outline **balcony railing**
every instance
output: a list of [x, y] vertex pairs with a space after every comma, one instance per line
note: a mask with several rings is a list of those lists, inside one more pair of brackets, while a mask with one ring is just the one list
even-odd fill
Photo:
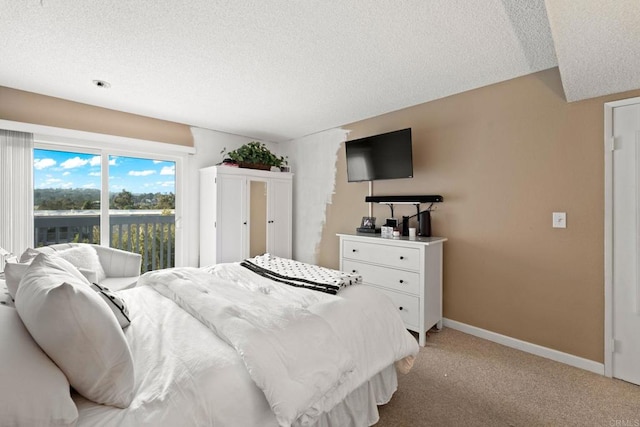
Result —
[[[110, 211], [110, 247], [141, 254], [142, 258], [141, 272], [171, 267], [175, 265], [175, 221], [174, 214], [165, 215], [157, 211]], [[79, 242], [99, 244], [100, 240], [100, 216], [94, 212], [60, 211], [36, 211], [34, 218], [34, 247], [45, 246], [60, 243]]]

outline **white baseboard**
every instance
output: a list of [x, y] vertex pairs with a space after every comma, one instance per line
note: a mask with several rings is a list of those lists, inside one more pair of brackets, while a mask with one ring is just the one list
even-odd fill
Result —
[[604, 375], [604, 364], [576, 356], [510, 337], [469, 325], [456, 321], [444, 318], [443, 325], [450, 328], [509, 347], [542, 357], [592, 372], [597, 374]]

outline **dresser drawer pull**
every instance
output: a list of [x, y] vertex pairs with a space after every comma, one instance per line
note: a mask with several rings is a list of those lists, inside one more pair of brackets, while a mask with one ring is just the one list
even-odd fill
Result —
[[400, 260], [403, 260], [404, 258], [404, 256], [400, 256]]
[[353, 251], [354, 253], [358, 251], [356, 249], [352, 249], [352, 253]]
[[403, 309], [402, 305], [401, 307], [400, 305], [399, 310], [402, 311]]
[[353, 269], [352, 272], [353, 273], [357, 273], [357, 270]]
[[399, 283], [403, 284], [404, 282], [405, 281], [401, 279], [400, 281], [399, 279]]

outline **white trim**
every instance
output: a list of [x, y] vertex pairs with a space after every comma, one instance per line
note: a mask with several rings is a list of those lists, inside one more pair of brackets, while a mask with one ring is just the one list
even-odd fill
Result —
[[640, 103], [640, 97], [634, 97], [636, 98], [631, 98], [614, 101], [609, 102], [605, 103], [605, 107], [609, 107], [613, 108], [623, 106], [629, 105], [638, 104]]
[[101, 159], [101, 177], [100, 184], [101, 182], [100, 201], [100, 243], [104, 246], [110, 246], [111, 236], [111, 232], [109, 210], [110, 207], [109, 202], [109, 153], [100, 153]]
[[619, 101], [604, 104], [604, 133], [603, 137], [604, 147], [604, 375], [612, 378], [613, 370], [612, 362], [613, 358], [613, 324], [612, 320], [613, 312], [613, 290], [612, 286], [613, 276], [612, 265], [613, 267], [613, 151], [615, 148], [615, 142], [613, 136], [613, 109]]
[[[640, 237], [636, 231], [635, 240], [635, 258], [633, 287], [635, 288], [633, 306], [634, 314], [637, 315], [640, 313], [639, 297], [639, 293], [638, 273], [640, 269], [640, 259], [638, 258], [640, 255]], [[636, 147], [640, 147], [640, 132], [635, 132], [635, 146], [634, 183], [636, 189], [640, 188], [640, 184], [638, 171], [640, 163], [640, 150]], [[640, 212], [638, 193], [636, 190], [634, 193], [635, 205], [635, 230], [636, 230], [640, 230], [640, 215], [637, 214]]]
[[155, 141], [97, 133], [19, 122], [4, 120], [0, 120], [0, 129], [14, 130], [24, 132], [33, 133], [35, 142], [42, 140], [49, 144], [55, 144], [67, 146], [72, 146], [101, 148], [105, 148], [130, 151], [132, 146], [140, 153], [147, 153], [151, 152], [169, 155], [173, 155], [196, 154], [196, 148]]
[[600, 363], [531, 343], [503, 335], [473, 326], [449, 319], [443, 319], [444, 326], [515, 349], [562, 363], [602, 375], [604, 374], [604, 365]]

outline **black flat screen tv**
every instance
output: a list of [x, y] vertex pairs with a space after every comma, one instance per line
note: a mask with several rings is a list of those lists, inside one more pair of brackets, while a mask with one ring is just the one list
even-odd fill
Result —
[[348, 182], [354, 182], [391, 179], [413, 178], [412, 147], [411, 128], [405, 129], [345, 142]]

